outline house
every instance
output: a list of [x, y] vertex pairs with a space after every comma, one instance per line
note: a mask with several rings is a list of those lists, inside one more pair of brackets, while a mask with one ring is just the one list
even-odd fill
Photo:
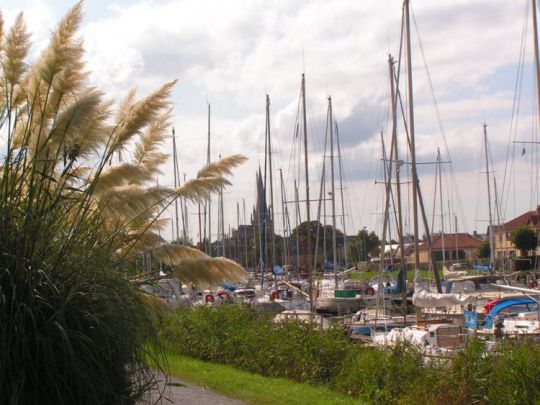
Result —
[[[521, 252], [514, 246], [510, 240], [510, 236], [513, 230], [521, 226], [529, 226], [538, 233], [540, 230], [540, 206], [539, 204], [535, 210], [529, 211], [499, 226], [494, 226], [495, 252], [495, 257], [499, 258], [502, 257], [507, 257], [520, 256]], [[540, 254], [540, 250], [537, 248], [536, 255]]]
[[[459, 233], [455, 234], [437, 234], [432, 236], [432, 247], [434, 256], [436, 261], [443, 261], [443, 246], [444, 248], [444, 259], [447, 261], [466, 260], [470, 261], [476, 258], [478, 253], [478, 248], [483, 241], [466, 233]], [[421, 263], [429, 263], [429, 254], [428, 247], [426, 242], [422, 242], [419, 246], [419, 258]], [[414, 251], [409, 257], [409, 261], [414, 260]]]

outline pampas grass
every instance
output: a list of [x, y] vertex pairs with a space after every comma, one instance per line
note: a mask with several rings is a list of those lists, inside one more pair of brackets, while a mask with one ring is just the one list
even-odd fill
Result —
[[[160, 149], [165, 139], [171, 113], [169, 97], [175, 82], [171, 81], [149, 95], [137, 101], [135, 91], [129, 92], [116, 114], [103, 92], [88, 86], [84, 69], [82, 41], [78, 35], [83, 5], [79, 2], [67, 13], [51, 36], [50, 44], [34, 62], [27, 64], [25, 60], [30, 45], [23, 18], [19, 15], [8, 34], [4, 36], [3, 21], [0, 17], [0, 60], [2, 64], [0, 87], [2, 94], [0, 129], [6, 146], [0, 170], [0, 336], [0, 404], [50, 403], [61, 404], [134, 404], [154, 381], [146, 365], [149, 343], [156, 342], [151, 313], [160, 307], [154, 298], [139, 290], [140, 285], [149, 282], [163, 268], [182, 281], [206, 284], [243, 278], [245, 271], [238, 265], [224, 258], [211, 258], [193, 249], [168, 245], [159, 234], [165, 223], [159, 215], [179, 197], [197, 201], [230, 184], [226, 176], [246, 158], [237, 155], [209, 165], [194, 179], [175, 190], [150, 184], [168, 157]], [[153, 268], [141, 269], [137, 264], [142, 254], [153, 256]], [[122, 151], [134, 151], [132, 160], [117, 163], [114, 158]]]

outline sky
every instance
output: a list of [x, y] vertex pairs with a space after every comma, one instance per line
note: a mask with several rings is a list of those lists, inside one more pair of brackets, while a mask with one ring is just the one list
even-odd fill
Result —
[[[250, 160], [234, 172], [233, 185], [224, 192], [225, 229], [237, 226], [237, 202], [241, 208], [240, 223], [244, 223], [242, 201], [249, 217], [255, 200], [255, 170], [264, 166], [265, 96], [270, 97], [276, 223], [282, 224], [279, 169], [283, 174], [287, 200], [293, 201], [293, 180], [299, 180], [300, 200], [305, 199], [304, 184], [294, 135], [302, 72], [306, 75], [310, 198], [318, 198], [322, 167], [328, 100], [332, 96], [333, 115], [339, 129], [345, 214], [337, 201], [338, 229], [343, 229], [342, 218], [348, 235], [365, 228], [381, 234], [384, 200], [381, 131], [388, 148], [391, 122], [388, 70], [388, 54], [398, 60], [401, 32], [402, 0], [314, 0], [310, 1], [290, 0], [122, 0], [116, 1], [92, 0], [84, 3], [83, 35], [91, 82], [106, 93], [110, 99], [118, 101], [134, 86], [141, 97], [168, 81], [178, 79], [173, 95], [173, 121], [177, 136], [180, 171], [190, 178], [206, 163], [207, 103], [211, 105], [211, 159], [242, 152]], [[536, 144], [519, 141], [537, 142], [538, 119], [533, 63], [530, 5], [529, 0], [412, 0], [412, 66], [417, 159], [421, 188], [433, 231], [454, 230], [485, 233], [489, 218], [482, 124], [487, 123], [491, 191], [497, 188], [498, 199], [492, 203], [494, 221], [505, 222], [537, 206], [539, 195]], [[38, 55], [58, 21], [73, 3], [56, 0], [0, 0], [0, 6], [8, 27], [18, 12], [23, 11], [33, 42], [31, 59]], [[406, 162], [402, 170], [405, 230], [411, 233], [409, 166]], [[400, 160], [408, 161], [402, 118], [398, 126]], [[442, 198], [435, 186], [437, 148], [441, 148]], [[188, 207], [191, 238], [198, 240], [196, 207]], [[170, 162], [158, 183], [173, 185], [172, 166]], [[400, 78], [400, 91], [407, 109], [404, 66]], [[291, 222], [295, 221], [293, 204], [288, 204]], [[312, 220], [317, 210], [317, 203], [312, 204]]]

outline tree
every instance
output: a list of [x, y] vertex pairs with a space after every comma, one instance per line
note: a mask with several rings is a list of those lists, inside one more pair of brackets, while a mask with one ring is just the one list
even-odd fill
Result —
[[[326, 248], [324, 252], [325, 259], [333, 260], [333, 246], [332, 248], [333, 228], [331, 225], [324, 225], [317, 221], [312, 220], [309, 227], [311, 234], [312, 251], [314, 255], [316, 244], [320, 253], [324, 248], [324, 241], [326, 238]], [[308, 226], [307, 220], [291, 231], [292, 244], [296, 240], [297, 234], [301, 245], [307, 244]], [[336, 228], [336, 242], [338, 246], [343, 245], [344, 236], [343, 232]], [[318, 242], [317, 239], [317, 232], [318, 234]]]
[[369, 257], [368, 255], [375, 256], [379, 255], [380, 249], [380, 241], [378, 237], [374, 231], [369, 232], [365, 229], [358, 231], [355, 242], [349, 246], [349, 253], [350, 257], [354, 258], [358, 258], [359, 261], [368, 261]]
[[[102, 92], [89, 85], [84, 65], [84, 52], [78, 32], [81, 21], [82, 3], [78, 2], [67, 14], [52, 34], [50, 43], [32, 63], [25, 61], [31, 44], [21, 13], [5, 36], [0, 16], [0, 94], [0, 135], [2, 139], [2, 163], [0, 173], [0, 315], [0, 403], [67, 403], [88, 404], [101, 403], [134, 404], [152, 384], [153, 377], [147, 366], [152, 342], [156, 338], [150, 308], [158, 302], [140, 286], [160, 277], [160, 269], [183, 281], [202, 285], [243, 277], [246, 271], [232, 261], [212, 258], [191, 247], [167, 243], [159, 233], [168, 222], [159, 216], [178, 197], [198, 201], [230, 184], [227, 178], [233, 168], [246, 159], [236, 154], [201, 168], [195, 178], [174, 189], [153, 185], [168, 156], [159, 150], [169, 132], [171, 104], [169, 98], [175, 82], [169, 82], [140, 100], [132, 90], [115, 110]], [[151, 264], [141, 269], [140, 262], [143, 255]]]
[[490, 257], [490, 244], [488, 240], [484, 241], [483, 241], [478, 248], [478, 256], [481, 258], [486, 258]]
[[529, 251], [535, 249], [538, 245], [538, 240], [536, 232], [528, 226], [524, 225], [519, 227], [512, 231], [510, 238], [511, 242], [520, 250], [522, 255], [526, 257]]

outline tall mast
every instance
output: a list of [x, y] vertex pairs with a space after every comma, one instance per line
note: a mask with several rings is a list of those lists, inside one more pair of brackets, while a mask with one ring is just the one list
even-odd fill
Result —
[[411, 48], [410, 28], [409, 7], [409, 0], [404, 0], [405, 25], [406, 41], [407, 82], [408, 106], [408, 117], [410, 144], [411, 166], [412, 177], [413, 213], [414, 250], [415, 269], [419, 270], [419, 261], [418, 238], [419, 235], [418, 220], [417, 179], [416, 170], [415, 139], [414, 116], [413, 88], [412, 73]]
[[[173, 161], [174, 183], [174, 187], [175, 191], [178, 186], [179, 186], [178, 169], [177, 151], [176, 144], [175, 130], [173, 126], [172, 131], [173, 157]], [[179, 240], [179, 209], [178, 205], [179, 203], [178, 198], [175, 198], [174, 204], [175, 206], [175, 216], [174, 221], [175, 227], [174, 225], [175, 234], [173, 234], [173, 240]]]
[[485, 152], [486, 176], [487, 184], [488, 200], [489, 222], [489, 231], [490, 253], [490, 259], [489, 270], [492, 275], [495, 269], [494, 256], [494, 242], [493, 223], [492, 219], [491, 196], [491, 189], [489, 175], [488, 153], [487, 140], [487, 125], [485, 122], [483, 125], [484, 140]]
[[441, 237], [442, 257], [443, 267], [446, 260], [445, 256], [445, 252], [444, 219], [443, 201], [442, 188], [442, 171], [440, 149], [438, 148], [437, 156], [437, 160], [439, 179], [439, 188], [440, 204], [441, 226]]
[[295, 226], [297, 231], [295, 236], [296, 248], [296, 267], [297, 275], [298, 277], [300, 248], [299, 239], [299, 229], [301, 221], [300, 211], [299, 196], [299, 191], [297, 182], [295, 179], [294, 183], [295, 195], [295, 220], [296, 222]]
[[270, 204], [269, 208], [270, 214], [270, 228], [269, 226], [271, 257], [270, 268], [273, 269], [273, 267], [276, 263], [275, 230], [274, 221], [274, 209], [273, 186], [273, 175], [272, 160], [271, 137], [270, 114], [270, 99], [269, 95], [266, 95], [266, 131], [268, 150], [269, 175], [270, 195]]
[[331, 95], [328, 98], [329, 119], [330, 133], [330, 150], [331, 172], [331, 200], [332, 222], [332, 245], [333, 259], [334, 281], [336, 290], [338, 286], [337, 273], [337, 251], [336, 228], [336, 220], [335, 197], [335, 183], [334, 166], [334, 162], [333, 123], [332, 104]]
[[313, 277], [311, 265], [311, 235], [310, 212], [309, 180], [308, 163], [308, 154], [307, 131], [306, 106], [305, 85], [305, 75], [302, 74], [301, 90], [302, 94], [302, 106], [303, 124], [304, 146], [305, 181], [306, 193], [306, 205], [307, 227], [307, 249], [306, 270], [309, 276], [309, 286], [310, 306], [310, 310], [313, 311]]
[[397, 138], [397, 112], [394, 67], [394, 60], [390, 54], [388, 59], [389, 69], [389, 75], [391, 94], [392, 122], [392, 137], [393, 153], [396, 163], [395, 167], [396, 183], [396, 191], [398, 219], [398, 232], [400, 256], [400, 262], [403, 273], [404, 280], [402, 294], [402, 303], [403, 305], [404, 321], [406, 318], [407, 309], [406, 290], [405, 286], [406, 282], [406, 268], [404, 250], [403, 230], [402, 211], [401, 189], [400, 180], [400, 172], [402, 163], [399, 159], [399, 154]]
[[261, 270], [261, 291], [263, 291], [265, 267], [267, 263], [266, 248], [266, 211], [265, 188], [263, 184], [261, 168], [259, 166], [259, 170], [257, 176], [257, 220], [259, 232], [259, 266]]
[[247, 230], [247, 226], [246, 209], [245, 200], [243, 197], [242, 201], [243, 207], [243, 212], [244, 232], [243, 244], [244, 246], [244, 257], [245, 261], [244, 261], [246, 270], [248, 267], [248, 251]]
[[540, 68], [539, 53], [538, 34], [537, 11], [537, 4], [536, 0], [532, 0], [531, 3], [532, 7], [533, 29], [534, 40], [535, 72], [536, 85], [537, 95], [536, 93], [538, 111], [537, 111], [539, 122], [540, 120]]
[[[212, 239], [211, 230], [211, 197], [209, 196], [207, 200], [208, 230], [208, 236], [207, 240], [208, 246], [206, 253], [211, 256], [211, 243]], [[207, 128], [208, 132], [207, 139], [207, 164], [210, 164], [211, 138], [210, 136], [211, 134], [211, 128], [210, 124], [211, 114], [211, 107], [209, 102], [208, 104], [208, 115]]]
[[198, 207], [198, 215], [197, 213], [198, 218], [199, 238], [199, 245], [200, 249], [206, 250], [206, 249], [205, 245], [203, 248], [203, 243], [204, 239], [203, 235], [202, 220], [201, 206], [201, 202], [199, 200]]
[[239, 202], [237, 202], [237, 225], [236, 250], [235, 254], [236, 260], [239, 264], [241, 263], [240, 256], [240, 209]]
[[[224, 202], [223, 187], [221, 187], [219, 193], [219, 210], [220, 226], [220, 230], [221, 232], [219, 236], [221, 239], [221, 255], [226, 257], [226, 240], [225, 236], [224, 215]], [[221, 155], [219, 155], [220, 160], [221, 159]]]
[[407, 83], [409, 127], [411, 165], [413, 203], [413, 213], [414, 247], [415, 271], [419, 271], [419, 259], [418, 238], [419, 234], [418, 223], [418, 204], [421, 204], [422, 215], [431, 264], [433, 268], [434, 276], [438, 293], [442, 293], [442, 289], [438, 271], [432, 252], [431, 240], [427, 218], [424, 207], [423, 200], [420, 196], [416, 163], [415, 144], [414, 113], [411, 50], [410, 26], [409, 7], [409, 0], [404, 0], [404, 4], [406, 43], [407, 67]]
[[[322, 248], [323, 262], [324, 266], [327, 262], [327, 249], [326, 226], [326, 220], [327, 216], [326, 211], [326, 168], [327, 146], [329, 135], [329, 126], [330, 122], [329, 117], [329, 111], [327, 108], [327, 115], [325, 135], [323, 154], [322, 171], [321, 175], [316, 217], [317, 225], [314, 256], [314, 263], [316, 263], [317, 254], [319, 251], [320, 232], [322, 231], [323, 235], [323, 244]], [[321, 223], [321, 208], [323, 209], [322, 218], [323, 218]], [[322, 227], [318, 225], [322, 223]]]
[[287, 243], [288, 237], [287, 227], [288, 213], [286, 207], [285, 200], [286, 202], [285, 194], [285, 190], [283, 178], [282, 169], [279, 169], [280, 173], [281, 195], [282, 216], [283, 230], [283, 251], [282, 264], [289, 264], [288, 255], [288, 250]]
[[[494, 191], [495, 201], [494, 201], [496, 217], [497, 225], [498, 229], [502, 228], [501, 227], [501, 219], [500, 214], [499, 199], [498, 195], [496, 178], [494, 177], [493, 182], [494, 180]], [[503, 258], [501, 265], [502, 263], [502, 269], [501, 269], [503, 273], [504, 274], [506, 270], [506, 262]]]
[[[384, 266], [384, 253], [387, 235], [387, 230], [389, 227], [389, 211], [391, 191], [392, 174], [394, 145], [392, 144], [390, 149], [391, 151], [389, 161], [387, 158], [383, 135], [381, 130], [381, 140], [382, 152], [383, 168], [385, 184], [385, 202], [381, 243], [380, 258], [378, 284], [378, 287], [376, 301], [376, 318], [378, 318], [378, 311], [381, 305], [381, 295], [384, 287], [382, 283], [382, 274]], [[392, 143], [396, 142], [395, 141], [394, 137]], [[388, 166], [386, 165], [388, 160]]]
[[347, 240], [346, 233], [345, 218], [344, 195], [343, 183], [343, 179], [342, 168], [343, 170], [342, 157], [340, 147], [340, 141], [338, 127], [337, 122], [335, 125], [337, 147], [339, 167], [340, 194], [341, 201], [342, 221], [343, 233], [344, 237], [343, 238], [343, 245], [344, 255], [345, 269], [348, 269]]
[[[182, 215], [183, 221], [183, 233], [184, 239], [187, 245], [189, 230], [189, 221], [188, 216], [187, 199], [181, 199], [182, 203], [183, 217]], [[185, 184], [186, 181], [186, 175], [187, 174], [183, 173], [183, 178]]]

